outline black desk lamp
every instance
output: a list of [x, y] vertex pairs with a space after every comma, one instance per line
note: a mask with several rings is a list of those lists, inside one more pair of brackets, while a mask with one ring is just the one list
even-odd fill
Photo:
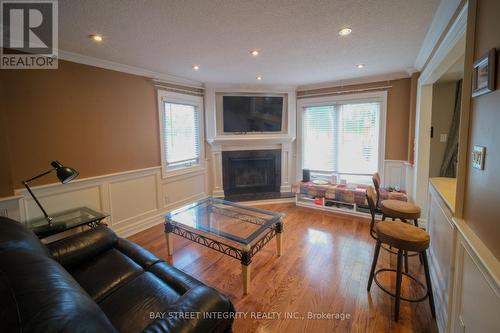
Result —
[[52, 224], [52, 217], [49, 216], [28, 185], [28, 183], [32, 181], [48, 174], [55, 170], [58, 178], [61, 182], [61, 183], [65, 184], [69, 182], [78, 176], [79, 172], [74, 169], [70, 167], [64, 166], [58, 161], [52, 161], [51, 163], [52, 169], [45, 172], [41, 174], [29, 179], [22, 182], [36, 203], [43, 213], [45, 218], [48, 222], [49, 226], [53, 225]]

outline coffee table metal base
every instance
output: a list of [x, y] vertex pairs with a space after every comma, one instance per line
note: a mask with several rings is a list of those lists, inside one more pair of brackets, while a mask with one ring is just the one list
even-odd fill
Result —
[[276, 240], [277, 256], [281, 256], [283, 248], [283, 223], [280, 219], [260, 240], [247, 249], [240, 249], [211, 238], [180, 227], [168, 221], [165, 224], [165, 236], [168, 256], [173, 256], [173, 234], [174, 234], [197, 243], [234, 258], [240, 260], [242, 267], [243, 288], [244, 294], [248, 294], [250, 282], [252, 257], [266, 245], [270, 240], [276, 236]]

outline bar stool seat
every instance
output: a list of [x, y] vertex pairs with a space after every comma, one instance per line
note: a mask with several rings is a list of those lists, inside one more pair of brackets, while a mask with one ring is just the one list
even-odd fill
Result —
[[[369, 292], [373, 281], [385, 292], [395, 298], [395, 308], [394, 316], [395, 322], [399, 320], [400, 301], [419, 302], [428, 298], [432, 316], [435, 318], [435, 308], [433, 300], [431, 281], [426, 251], [430, 243], [430, 236], [425, 230], [407, 223], [396, 221], [384, 221], [376, 224], [375, 228], [377, 237], [373, 260], [367, 287]], [[425, 285], [415, 277], [403, 271], [403, 257], [407, 258], [408, 251], [417, 252], [423, 261], [426, 284]], [[384, 268], [376, 270], [377, 263], [382, 243], [397, 249], [397, 269]], [[417, 283], [424, 291], [422, 296], [414, 298], [406, 298], [401, 296], [401, 285], [403, 276]], [[396, 290], [393, 292], [385, 288], [377, 279], [377, 275], [383, 272], [391, 272], [396, 273]]]
[[378, 237], [381, 242], [396, 248], [414, 252], [420, 252], [424, 251], [429, 247], [430, 237], [426, 231], [420, 228], [417, 228], [409, 224], [403, 223], [396, 221], [385, 221], [379, 223], [375, 226]]
[[384, 200], [380, 202], [380, 207], [383, 215], [393, 218], [413, 220], [420, 218], [421, 212], [420, 207], [408, 202], [397, 200]]

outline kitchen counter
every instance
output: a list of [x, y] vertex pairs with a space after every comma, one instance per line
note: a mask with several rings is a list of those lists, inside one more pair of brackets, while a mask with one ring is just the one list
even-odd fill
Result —
[[454, 214], [455, 211], [456, 187], [456, 178], [438, 177], [430, 177], [430, 182], [436, 190], [448, 207]]

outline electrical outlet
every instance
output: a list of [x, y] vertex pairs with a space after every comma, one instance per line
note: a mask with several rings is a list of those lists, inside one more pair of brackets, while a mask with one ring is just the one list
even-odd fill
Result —
[[447, 134], [440, 134], [440, 142], [445, 143], [443, 142], [447, 142]]
[[8, 217], [8, 212], [7, 208], [0, 208], [0, 216], [7, 217]]
[[483, 170], [484, 170], [485, 158], [486, 147], [482, 146], [474, 146], [472, 150], [472, 167], [476, 169]]

